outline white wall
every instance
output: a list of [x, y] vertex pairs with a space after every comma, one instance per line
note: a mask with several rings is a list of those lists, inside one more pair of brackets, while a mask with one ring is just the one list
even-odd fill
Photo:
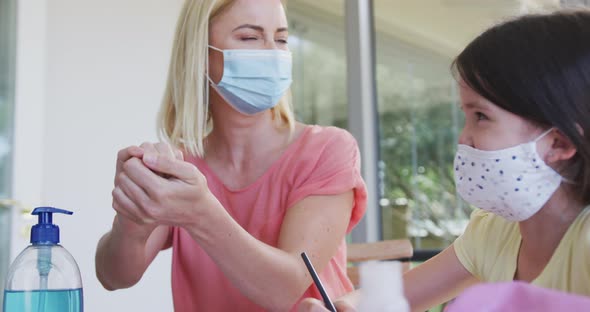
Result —
[[[61, 226], [62, 244], [72, 253], [80, 268], [84, 285], [85, 311], [172, 311], [170, 283], [170, 251], [165, 251], [159, 255], [139, 284], [128, 290], [108, 292], [101, 287], [94, 274], [94, 255], [97, 241], [110, 227], [114, 213], [111, 207], [111, 194], [117, 150], [128, 145], [155, 140], [155, 118], [165, 83], [174, 27], [182, 0], [19, 0], [19, 24], [15, 142], [14, 196], [25, 204], [36, 205], [51, 205], [75, 211], [72, 217], [58, 216], [53, 219]], [[12, 256], [25, 245], [18, 233], [22, 225], [20, 217], [15, 216]]]

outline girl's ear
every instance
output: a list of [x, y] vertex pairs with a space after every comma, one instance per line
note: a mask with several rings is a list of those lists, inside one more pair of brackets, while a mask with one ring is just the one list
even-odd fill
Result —
[[555, 164], [559, 162], [571, 159], [576, 153], [577, 149], [570, 139], [566, 136], [560, 131], [560, 130], [556, 129], [549, 134], [549, 135], [553, 141], [549, 150], [546, 156], [546, 164]]

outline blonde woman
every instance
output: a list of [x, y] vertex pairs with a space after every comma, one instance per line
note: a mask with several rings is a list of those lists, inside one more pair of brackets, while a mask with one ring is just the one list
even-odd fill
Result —
[[112, 290], [130, 287], [137, 282], [160, 250], [173, 247], [172, 287], [175, 311], [288, 311], [304, 297], [320, 297], [300, 257], [300, 252], [307, 252], [318, 270], [329, 294], [337, 298], [353, 289], [346, 275], [346, 247], [344, 237], [363, 215], [366, 203], [365, 186], [359, 173], [360, 161], [356, 141], [345, 130], [304, 125], [294, 121], [292, 110], [285, 99], [291, 80], [291, 56], [287, 45], [288, 31], [284, 8], [280, 0], [188, 0], [183, 7], [178, 23], [166, 91], [159, 118], [161, 133], [168, 143], [146, 144], [121, 150], [118, 155], [113, 202], [116, 213], [112, 228], [99, 242], [96, 257], [97, 276], [106, 289]]

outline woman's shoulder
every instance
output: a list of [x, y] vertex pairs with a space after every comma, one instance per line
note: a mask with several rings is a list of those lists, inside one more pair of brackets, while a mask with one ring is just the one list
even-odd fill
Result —
[[355, 138], [346, 130], [338, 127], [332, 126], [305, 125], [303, 145], [303, 147], [316, 149], [325, 147], [338, 148], [351, 148], [349, 147], [357, 148], [357, 144]]
[[336, 127], [327, 127], [315, 125], [306, 125], [304, 130], [297, 140], [294, 148], [290, 149], [288, 160], [284, 163], [296, 172], [298, 176], [307, 172], [311, 173], [312, 171], [317, 173], [338, 171], [344, 168], [353, 168], [360, 167], [360, 155], [356, 141], [352, 135], [346, 130]]

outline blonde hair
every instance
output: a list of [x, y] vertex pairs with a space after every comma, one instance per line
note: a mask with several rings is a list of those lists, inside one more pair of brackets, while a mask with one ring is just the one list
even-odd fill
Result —
[[[213, 128], [213, 122], [210, 117], [208, 105], [209, 101], [209, 84], [206, 73], [208, 66], [208, 49], [210, 21], [230, 7], [234, 0], [186, 0], [181, 11], [177, 24], [169, 69], [167, 84], [158, 117], [158, 137], [188, 151], [192, 154], [200, 157], [204, 157], [204, 140]], [[277, 125], [287, 125], [292, 133], [295, 125], [294, 113], [290, 103], [290, 92], [287, 93], [271, 111]]]

